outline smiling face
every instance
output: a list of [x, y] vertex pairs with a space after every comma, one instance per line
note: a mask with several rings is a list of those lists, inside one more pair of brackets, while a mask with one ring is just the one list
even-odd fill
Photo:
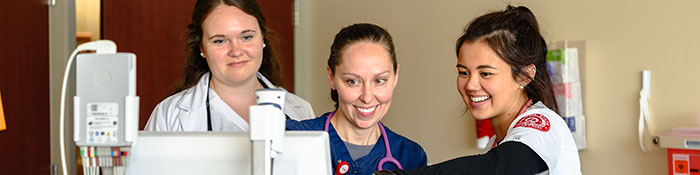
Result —
[[370, 42], [360, 41], [347, 46], [340, 58], [340, 64], [335, 67], [335, 74], [327, 67], [329, 81], [331, 88], [336, 89], [338, 93], [338, 116], [343, 116], [353, 125], [359, 128], [366, 129], [375, 126], [379, 120], [381, 120], [390, 108], [393, 90], [398, 81], [398, 65], [395, 73], [394, 71], [390, 53], [385, 48], [378, 44]]
[[226, 5], [222, 3], [215, 8], [205, 19], [202, 24], [202, 29], [203, 33], [201, 47], [201, 51], [206, 59], [209, 67], [213, 75], [213, 81], [231, 85], [241, 84], [254, 78], [262, 63], [263, 37], [257, 19], [234, 6]]
[[484, 40], [479, 40], [475, 42], [466, 42], [460, 47], [457, 66], [458, 73], [457, 80], [457, 88], [472, 116], [479, 120], [492, 118], [505, 115], [512, 116], [520, 111], [522, 101], [528, 100], [524, 90], [518, 87], [527, 85], [527, 80], [520, 81], [516, 81], [513, 77], [510, 66], [492, 50]]

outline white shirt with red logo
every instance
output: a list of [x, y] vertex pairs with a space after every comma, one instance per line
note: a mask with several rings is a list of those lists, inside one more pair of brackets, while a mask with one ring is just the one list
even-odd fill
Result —
[[[515, 141], [523, 143], [528, 146], [538, 154], [545, 162], [548, 166], [549, 170], [539, 174], [553, 174], [560, 175], [577, 174], [582, 174], [580, 170], [580, 161], [578, 151], [570, 131], [564, 120], [557, 114], [548, 108], [541, 102], [537, 102], [531, 106], [522, 114], [516, 117], [510, 126], [506, 136], [499, 144], [508, 141]], [[492, 145], [496, 137], [493, 138], [488, 145]]]

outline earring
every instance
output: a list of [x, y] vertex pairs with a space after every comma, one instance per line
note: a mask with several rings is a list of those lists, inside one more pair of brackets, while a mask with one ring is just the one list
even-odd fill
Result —
[[521, 85], [521, 86], [518, 87], [521, 89], [523, 89], [525, 87]]
[[262, 46], [264, 49], [266, 46], [266, 44], [264, 42]]
[[203, 53], [200, 52], [200, 56], [204, 58], [205, 57]]

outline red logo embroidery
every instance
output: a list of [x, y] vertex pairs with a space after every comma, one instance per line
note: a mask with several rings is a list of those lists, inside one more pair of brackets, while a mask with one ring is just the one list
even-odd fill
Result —
[[550, 128], [550, 124], [547, 118], [544, 116], [540, 114], [532, 114], [522, 118], [518, 121], [514, 127], [514, 128], [519, 127], [528, 127], [536, 129], [542, 131], [547, 132]]

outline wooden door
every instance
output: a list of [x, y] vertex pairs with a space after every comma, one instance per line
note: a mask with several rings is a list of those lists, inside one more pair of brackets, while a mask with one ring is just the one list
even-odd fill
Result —
[[101, 38], [112, 40], [117, 44], [118, 52], [130, 52], [136, 54], [137, 66], [137, 95], [140, 96], [139, 121], [141, 130], [142, 129], [155, 106], [166, 97], [172, 93], [181, 77], [184, 63], [185, 29], [190, 20], [192, 11], [195, 1], [191, 0], [111, 0], [102, 0]]
[[[120, 52], [131, 52], [137, 55], [137, 93], [140, 97], [140, 130], [144, 127], [155, 105], [172, 93], [181, 77], [184, 63], [185, 30], [190, 21], [195, 0], [180, 1], [164, 0], [102, 0], [102, 16], [101, 20], [102, 38], [115, 41]], [[288, 90], [293, 91], [293, 67], [293, 27], [292, 20], [293, 0], [278, 1], [274, 0], [259, 0], [267, 19], [268, 24], [278, 35], [278, 53], [285, 71], [283, 87]]]
[[0, 5], [0, 19], [3, 23], [0, 27], [0, 72], [0, 91], [2, 95], [2, 103], [6, 120], [7, 130], [0, 132], [0, 174], [50, 174], [50, 132], [49, 65], [48, 6], [45, 0], [8, 0]]
[[280, 60], [282, 71], [282, 86], [287, 90], [294, 93], [294, 34], [293, 13], [294, 0], [257, 0], [266, 18], [266, 25], [273, 31], [273, 35], [276, 39], [278, 55], [277, 55]]

